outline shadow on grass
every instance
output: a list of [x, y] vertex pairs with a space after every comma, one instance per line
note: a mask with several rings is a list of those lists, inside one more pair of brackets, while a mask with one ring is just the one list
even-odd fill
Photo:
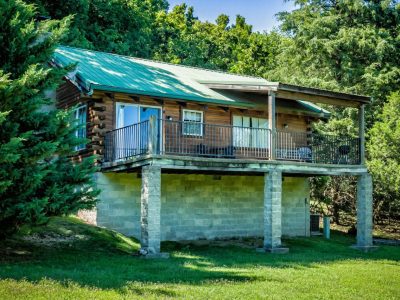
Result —
[[[133, 252], [139, 248], [138, 242], [111, 231], [85, 225], [84, 228], [80, 223], [64, 224], [57, 222], [51, 230], [51, 225], [47, 225], [47, 231], [69, 233], [90, 236], [90, 239], [77, 240], [71, 244], [53, 245], [37, 245], [16, 240], [3, 242], [0, 247], [27, 251], [28, 255], [19, 255], [24, 259], [17, 259], [11, 254], [0, 262], [0, 278], [23, 279], [36, 282], [45, 278], [55, 280], [66, 286], [72, 282], [82, 286], [94, 287], [102, 289], [116, 289], [123, 293], [127, 291], [140, 295], [152, 290], [152, 293], [162, 296], [174, 296], [174, 291], [158, 284], [196, 284], [220, 281], [229, 282], [264, 281], [280, 281], [264, 272], [255, 272], [254, 268], [291, 268], [298, 269], [319, 267], [323, 264], [328, 264], [352, 259], [371, 260], [388, 260], [394, 263], [400, 261], [400, 247], [385, 246], [373, 253], [362, 253], [348, 247], [354, 243], [354, 238], [333, 231], [331, 240], [325, 240], [320, 237], [287, 239], [283, 241], [290, 249], [290, 253], [282, 255], [276, 254], [258, 253], [253, 249], [230, 246], [219, 247], [211, 245], [205, 246], [185, 245], [169, 242], [162, 245], [163, 250], [171, 253], [171, 259], [148, 260], [132, 256]], [[147, 283], [158, 283], [155, 285], [144, 285]]]

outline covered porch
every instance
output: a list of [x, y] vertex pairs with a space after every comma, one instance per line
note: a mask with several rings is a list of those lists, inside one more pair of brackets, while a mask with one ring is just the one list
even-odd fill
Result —
[[[369, 97], [359, 96], [279, 84], [263, 86], [220, 85], [210, 84], [210, 88], [226, 93], [236, 93], [250, 103], [257, 103], [258, 110], [262, 111], [266, 118], [253, 118], [251, 127], [246, 119], [234, 114], [222, 123], [215, 117], [207, 123], [201, 117], [203, 112], [197, 112], [199, 119], [194, 118], [189, 120], [175, 119], [167, 114], [161, 112], [160, 108], [146, 108], [154, 110], [153, 114], [143, 113], [145, 118], [131, 125], [114, 129], [105, 133], [104, 138], [104, 151], [103, 162], [107, 165], [126, 160], [138, 159], [142, 156], [151, 155], [170, 155], [191, 157], [257, 160], [302, 162], [317, 164], [350, 165], [363, 165], [365, 156], [365, 126], [364, 115], [365, 105], [370, 101]], [[283, 103], [298, 103], [299, 99], [306, 100], [309, 106], [320, 103], [357, 108], [358, 112], [359, 125], [357, 135], [331, 135], [318, 133], [313, 131], [310, 124], [305, 128], [290, 127], [284, 121], [277, 124], [278, 115], [276, 102]], [[216, 106], [217, 110], [228, 112], [230, 107]], [[299, 113], [297, 109], [285, 112], [294, 114]], [[208, 104], [198, 104], [207, 111]], [[321, 116], [314, 116], [314, 120], [322, 117], [324, 110], [320, 111]], [[186, 107], [187, 103], [178, 101], [182, 107]], [[161, 105], [165, 105], [164, 100], [158, 100]], [[247, 109], [240, 109], [243, 113]]]

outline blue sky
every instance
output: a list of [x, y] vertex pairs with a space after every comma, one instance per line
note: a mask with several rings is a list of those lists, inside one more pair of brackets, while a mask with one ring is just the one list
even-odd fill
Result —
[[170, 8], [178, 4], [186, 3], [189, 5], [194, 7], [195, 14], [200, 20], [214, 22], [218, 15], [223, 13], [229, 15], [231, 21], [234, 21], [237, 14], [244, 16], [249, 24], [253, 25], [253, 31], [263, 31], [265, 30], [270, 31], [274, 26], [278, 26], [278, 22], [276, 19], [275, 14], [281, 11], [291, 11], [294, 7], [293, 2], [284, 2], [284, 0], [169, 0]]

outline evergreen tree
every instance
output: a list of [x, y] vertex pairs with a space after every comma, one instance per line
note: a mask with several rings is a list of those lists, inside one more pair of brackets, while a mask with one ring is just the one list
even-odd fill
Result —
[[[372, 127], [386, 100], [387, 95], [391, 92], [397, 90], [400, 82], [400, 42], [398, 35], [400, 28], [400, 6], [396, 0], [357, 0], [353, 1], [319, 0], [294, 0], [297, 6], [295, 11], [282, 13], [278, 16], [282, 22], [281, 32], [287, 36], [282, 46], [282, 51], [277, 58], [277, 68], [265, 73], [270, 79], [345, 92], [369, 95], [373, 97], [373, 104], [368, 106], [366, 115], [367, 129]], [[325, 201], [330, 198], [331, 210], [338, 220], [339, 212], [354, 207], [354, 200], [350, 196], [355, 190], [355, 180], [349, 177], [342, 179], [333, 178], [325, 181], [325, 193], [320, 198], [318, 192], [314, 193], [316, 200]], [[358, 127], [357, 110], [349, 108], [332, 107], [328, 109], [333, 112], [331, 119], [327, 124], [318, 124], [315, 128], [320, 132], [327, 134], [346, 134], [352, 136], [356, 136]], [[367, 154], [372, 152], [371, 143], [367, 143]], [[320, 189], [317, 184], [313, 184], [312, 188]]]
[[267, 74], [277, 80], [324, 88], [373, 96], [374, 103], [368, 110], [368, 126], [372, 125], [374, 116], [378, 115], [388, 95], [392, 92], [397, 90], [400, 83], [400, 41], [398, 37], [400, 29], [400, 4], [395, 0], [345, 0], [341, 1], [333, 0], [294, 0], [298, 8], [289, 13], [280, 13], [279, 17], [282, 22], [281, 31], [289, 37], [278, 60], [280, 65], [273, 71]]
[[55, 88], [67, 70], [52, 68], [48, 65], [56, 44], [65, 33], [70, 19], [38, 21], [35, 7], [18, 0], [0, 0], [0, 41], [2, 45], [0, 49], [0, 110], [1, 114], [0, 135], [0, 226], [2, 230], [11, 229], [22, 223], [44, 222], [47, 216], [64, 214], [75, 212], [79, 209], [93, 207], [97, 193], [92, 184], [92, 175], [95, 170], [93, 157], [81, 163], [74, 163], [69, 157], [73, 152], [73, 147], [82, 143], [73, 134], [77, 126], [71, 122], [71, 113], [50, 108], [55, 104], [45, 96], [46, 92]]
[[374, 181], [374, 185], [375, 215], [382, 215], [382, 212], [388, 213], [399, 218], [400, 214], [400, 123], [400, 92], [395, 92], [390, 96], [388, 101], [385, 105], [379, 119], [374, 125], [370, 132], [370, 137], [368, 145], [369, 155], [368, 167], [373, 175]]

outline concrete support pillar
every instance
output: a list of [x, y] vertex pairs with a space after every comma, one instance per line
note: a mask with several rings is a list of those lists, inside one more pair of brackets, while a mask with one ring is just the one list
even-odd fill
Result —
[[264, 247], [264, 251], [275, 253], [284, 253], [288, 252], [288, 248], [283, 248], [281, 244], [282, 228], [282, 209], [281, 205], [282, 199], [282, 173], [279, 171], [272, 171], [268, 173], [265, 173], [264, 178]]
[[356, 248], [361, 249], [359, 250], [367, 251], [373, 248], [372, 234], [373, 224], [373, 210], [372, 187], [372, 179], [370, 174], [366, 173], [358, 177], [357, 190], [357, 241]]
[[141, 206], [141, 254], [147, 257], [160, 257], [161, 230], [160, 225], [161, 203], [161, 168], [158, 166], [144, 166], [142, 170]]

